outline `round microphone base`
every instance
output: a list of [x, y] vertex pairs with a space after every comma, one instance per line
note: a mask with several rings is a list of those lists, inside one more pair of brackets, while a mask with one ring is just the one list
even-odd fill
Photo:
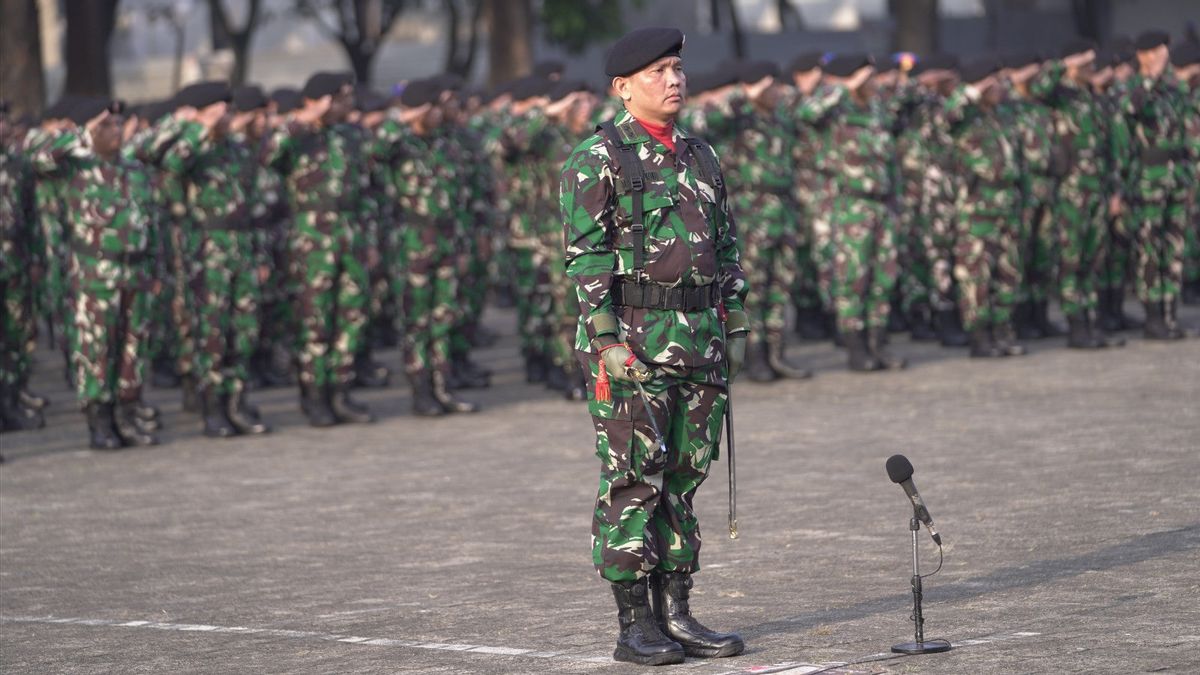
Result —
[[951, 650], [951, 644], [946, 640], [938, 639], [918, 643], [913, 642], [896, 645], [891, 648], [891, 652], [912, 655], [945, 652]]

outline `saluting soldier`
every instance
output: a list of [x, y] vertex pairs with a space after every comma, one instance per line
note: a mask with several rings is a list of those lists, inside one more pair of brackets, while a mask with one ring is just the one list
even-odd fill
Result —
[[564, 225], [567, 275], [575, 282], [581, 311], [576, 340], [577, 355], [596, 383], [589, 401], [601, 464], [599, 491], [593, 519], [593, 561], [602, 578], [610, 582], [617, 602], [620, 631], [614, 659], [648, 665], [680, 663], [687, 654], [701, 658], [741, 654], [745, 644], [737, 634], [712, 632], [689, 615], [688, 597], [701, 543], [694, 498], [718, 452], [717, 446], [729, 383], [744, 361], [748, 324], [744, 308], [747, 286], [738, 258], [735, 223], [727, 207], [718, 160], [708, 144], [674, 125], [687, 93], [682, 61], [683, 34], [674, 28], [645, 28], [628, 33], [611, 48], [604, 68], [626, 109], [575, 148], [561, 174], [560, 210]]

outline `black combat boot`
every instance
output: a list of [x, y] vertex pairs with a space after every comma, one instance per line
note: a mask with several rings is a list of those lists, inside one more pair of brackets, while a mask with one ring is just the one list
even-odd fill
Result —
[[376, 420], [366, 405], [351, 398], [349, 385], [344, 384], [331, 386], [329, 396], [330, 406], [338, 423], [371, 423]]
[[237, 435], [238, 431], [231, 423], [226, 414], [226, 405], [221, 394], [211, 384], [198, 394], [201, 402], [201, 412], [203, 420], [203, 432], [205, 436], [216, 438], [227, 438]]
[[878, 328], [870, 328], [867, 334], [867, 348], [870, 355], [880, 365], [881, 369], [899, 370], [908, 366], [905, 358], [894, 355], [890, 350], [888, 344], [888, 331]]
[[271, 346], [264, 357], [264, 363], [263, 372], [261, 373], [264, 387], [281, 387], [290, 386], [295, 383], [291, 366], [291, 355], [284, 346], [277, 344]]
[[180, 377], [180, 387], [182, 391], [182, 411], [194, 413], [199, 411], [201, 407], [198, 390], [198, 382], [195, 375], [188, 373]]
[[650, 666], [676, 664], [684, 662], [685, 651], [683, 646], [664, 635], [650, 605], [647, 580], [643, 578], [635, 582], [612, 583], [612, 587], [618, 610], [618, 618], [620, 630], [613, 656], [614, 660]]
[[473, 362], [465, 352], [452, 359], [451, 367], [458, 384], [458, 388], [469, 389], [490, 388], [491, 371]]
[[1054, 322], [1049, 317], [1049, 304], [1048, 300], [1034, 301], [1034, 321], [1043, 338], [1047, 338], [1060, 337], [1066, 334], [1063, 328]]
[[388, 386], [390, 379], [390, 370], [384, 365], [373, 360], [369, 351], [364, 351], [355, 355], [354, 364], [354, 382], [355, 386], [367, 388], [383, 388]]
[[767, 360], [770, 369], [779, 377], [785, 379], [807, 379], [812, 377], [812, 372], [787, 360], [785, 353], [785, 341], [783, 333], [772, 333], [768, 335], [766, 346]]
[[433, 395], [432, 376], [426, 372], [421, 372], [410, 377], [413, 398], [412, 407], [413, 415], [424, 417], [434, 417], [446, 415], [445, 410]]
[[1015, 331], [1011, 322], [1000, 322], [992, 326], [992, 333], [993, 341], [997, 349], [1005, 356], [1021, 356], [1026, 354], [1026, 348], [1017, 342], [1017, 336]]
[[1200, 279], [1188, 281], [1184, 281], [1182, 288], [1182, 303], [1185, 305], [1193, 305], [1200, 304]]
[[20, 392], [16, 383], [10, 384], [0, 384], [0, 418], [2, 418], [4, 428], [14, 430], [29, 430], [40, 429], [45, 425], [44, 418], [40, 410], [22, 405], [20, 401]]
[[1184, 337], [1183, 331], [1173, 322], [1166, 303], [1162, 302], [1145, 303], [1146, 320], [1143, 329], [1145, 338], [1155, 340], [1178, 340]]
[[545, 384], [547, 389], [555, 391], [565, 391], [568, 385], [568, 380], [561, 365], [555, 364], [551, 361], [547, 361]]
[[1068, 322], [1068, 332], [1067, 347], [1074, 349], [1098, 349], [1105, 345], [1091, 332], [1086, 311], [1067, 316]]
[[919, 304], [909, 308], [907, 319], [910, 330], [910, 336], [913, 341], [931, 341], [938, 338], [938, 334], [933, 325], [931, 308], [927, 305]]
[[754, 382], [764, 383], [776, 380], [778, 376], [768, 361], [766, 345], [761, 341], [748, 341], [744, 366], [742, 371], [748, 379]]
[[1013, 322], [1016, 338], [1023, 340], [1032, 340], [1041, 338], [1042, 334], [1034, 319], [1034, 305], [1032, 301], [1024, 301], [1017, 304], [1013, 310]]
[[1126, 343], [1125, 338], [1105, 330], [1100, 324], [1095, 312], [1088, 312], [1088, 328], [1093, 338], [1099, 343], [1101, 347], [1110, 348], [1123, 347]]
[[1098, 292], [1097, 319], [1096, 324], [1103, 331], [1109, 333], [1120, 331], [1124, 328], [1122, 320], [1120, 304], [1114, 306], [1114, 296], [1120, 290], [1109, 288], [1100, 288]]
[[132, 402], [135, 420], [140, 428], [144, 431], [148, 432], [157, 430], [161, 428], [160, 419], [160, 411], [157, 407], [150, 404], [140, 398]]
[[118, 436], [123, 444], [127, 446], [150, 446], [159, 444], [158, 438], [144, 428], [142, 420], [138, 417], [136, 400], [135, 402], [122, 402], [117, 405], [114, 414], [114, 426]]
[[848, 366], [851, 371], [862, 372], [869, 372], [882, 369], [883, 365], [870, 354], [865, 334], [861, 331], [854, 331], [844, 334], [844, 338], [848, 355]]
[[151, 385], [156, 389], [165, 389], [180, 387], [180, 378], [176, 372], [172, 359], [164, 356], [158, 356], [152, 362]]
[[796, 307], [796, 315], [795, 332], [801, 339], [815, 341], [823, 341], [830, 338], [830, 330], [825, 314], [820, 306], [814, 307]]
[[22, 406], [38, 411], [42, 411], [50, 405], [50, 401], [47, 397], [35, 393], [30, 390], [28, 381], [31, 373], [27, 370], [17, 384], [18, 392], [18, 403]]
[[971, 330], [970, 335], [970, 356], [974, 358], [994, 358], [1001, 357], [1005, 355], [996, 344], [993, 340], [990, 327], [986, 325], [980, 325]]
[[90, 433], [90, 445], [93, 449], [104, 450], [116, 450], [124, 447], [114, 428], [113, 407], [110, 403], [89, 402], [85, 408], [85, 412]]
[[949, 347], [960, 347], [969, 345], [968, 338], [962, 326], [955, 309], [940, 310], [936, 313], [935, 322], [939, 340], [942, 346]]
[[479, 404], [455, 398], [450, 392], [446, 386], [444, 373], [435, 370], [431, 375], [433, 396], [447, 413], [477, 413], [480, 409]]
[[272, 429], [262, 421], [257, 409], [246, 401], [245, 391], [239, 388], [225, 398], [225, 409], [226, 415], [232, 425], [240, 434], [253, 435], [266, 434]]
[[526, 353], [525, 358], [525, 372], [526, 382], [531, 384], [545, 382], [547, 377], [548, 364], [542, 354], [531, 351]]
[[889, 304], [889, 311], [886, 331], [890, 333], [900, 333], [907, 332], [909, 328], [907, 317], [903, 311], [901, 306], [901, 302], [893, 298]]
[[666, 636], [682, 646], [687, 656], [702, 658], [716, 658], [734, 656], [743, 652], [745, 647], [742, 638], [735, 633], [719, 633], [706, 628], [689, 613], [689, 592], [693, 584], [691, 574], [653, 572], [650, 578], [655, 618]]
[[1119, 330], [1137, 330], [1143, 328], [1143, 322], [1124, 312], [1125, 289], [1123, 286], [1112, 289], [1112, 293], [1110, 296], [1110, 313], [1119, 319], [1120, 325]]
[[300, 383], [301, 407], [302, 413], [306, 416], [311, 426], [320, 428], [333, 426], [339, 423], [330, 407], [329, 400], [325, 388], [312, 385], [307, 385], [302, 382]]

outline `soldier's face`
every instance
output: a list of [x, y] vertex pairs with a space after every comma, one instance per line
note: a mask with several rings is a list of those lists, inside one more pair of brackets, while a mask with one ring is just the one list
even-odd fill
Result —
[[117, 153], [120, 149], [122, 141], [123, 123], [123, 116], [106, 112], [89, 125], [94, 150], [101, 155], [109, 155]]
[[1136, 56], [1139, 63], [1140, 68], [1143, 73], [1152, 77], [1156, 77], [1165, 69], [1169, 56], [1169, 51], [1167, 45], [1160, 45], [1148, 50], [1140, 50], [1136, 52]]
[[331, 124], [339, 123], [345, 120], [350, 112], [353, 108], [353, 90], [350, 85], [346, 85], [335, 94], [330, 97], [330, 102], [329, 107], [323, 118], [326, 123]]
[[686, 77], [684, 73], [681, 59], [676, 56], [666, 56], [628, 77], [614, 79], [614, 83], [628, 107], [635, 116], [654, 121], [664, 122], [675, 118], [683, 106], [686, 94]]

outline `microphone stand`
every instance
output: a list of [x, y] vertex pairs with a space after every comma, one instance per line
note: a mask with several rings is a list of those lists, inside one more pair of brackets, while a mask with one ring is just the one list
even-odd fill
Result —
[[910, 527], [912, 538], [913, 572], [911, 583], [913, 594], [913, 612], [912, 617], [915, 624], [915, 642], [897, 644], [891, 648], [891, 652], [911, 655], [943, 652], [951, 650], [951, 644], [946, 640], [939, 639], [928, 641], [924, 641], [922, 603], [923, 595], [922, 578], [920, 574], [919, 563], [918, 533], [920, 529], [920, 522], [916, 516], [914, 508], [914, 515], [910, 521]]

